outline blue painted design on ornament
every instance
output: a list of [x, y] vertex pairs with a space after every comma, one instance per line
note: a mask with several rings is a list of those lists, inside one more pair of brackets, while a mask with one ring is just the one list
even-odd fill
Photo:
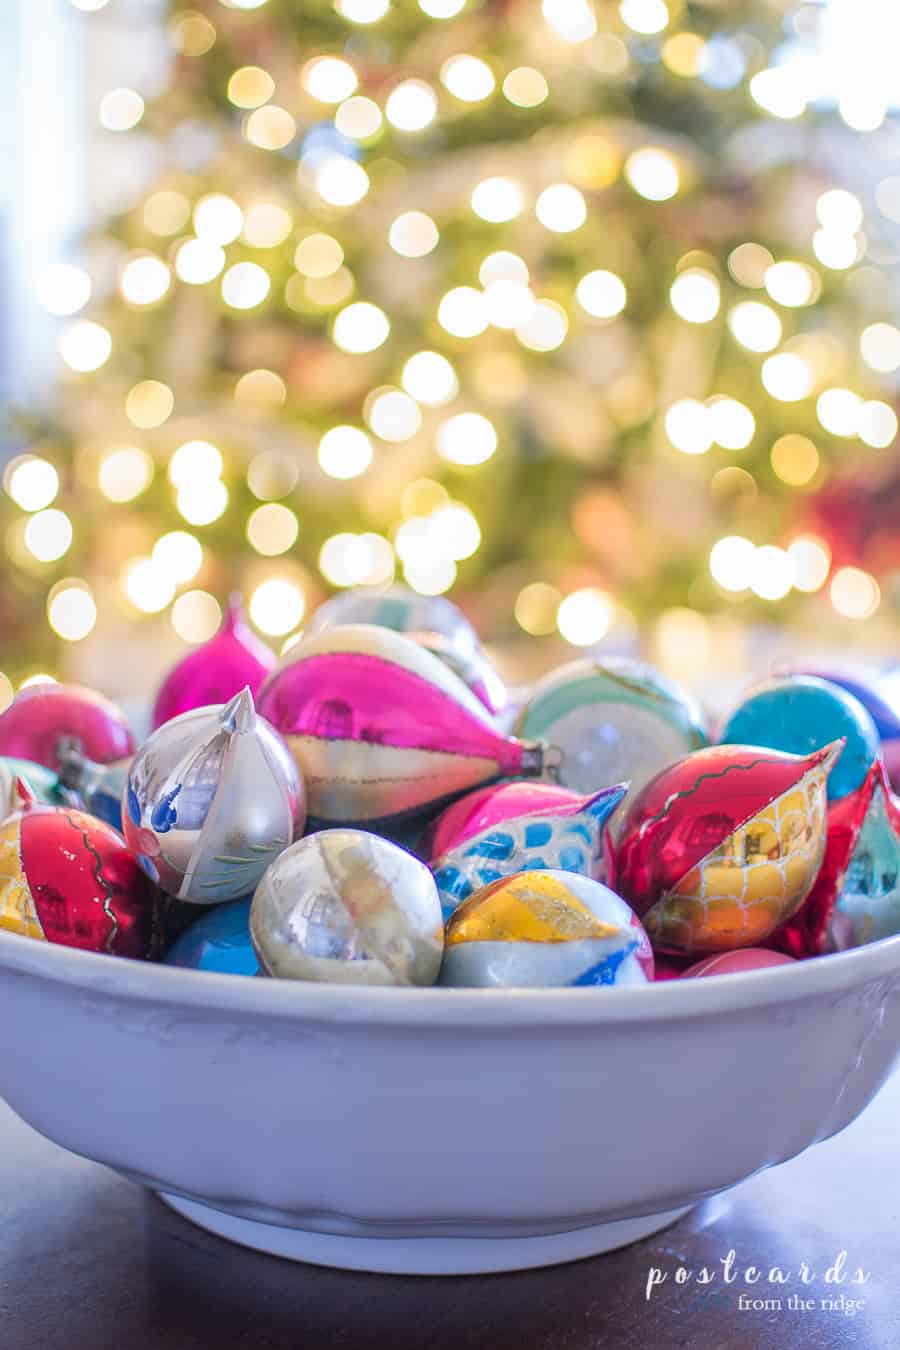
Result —
[[181, 791], [182, 785], [178, 784], [171, 792], [164, 795], [162, 799], [152, 812], [150, 819], [151, 828], [160, 833], [167, 833], [177, 823], [177, 810], [174, 805], [176, 799]]
[[526, 825], [524, 836], [525, 847], [530, 848], [543, 846], [549, 842], [552, 836], [553, 828], [551, 824], [545, 821], [536, 821]]
[[514, 851], [515, 841], [511, 834], [497, 831], [489, 835], [484, 836], [466, 850], [464, 856], [469, 857], [482, 857], [500, 860], [508, 859]]
[[562, 870], [588, 874], [587, 861], [583, 852], [580, 848], [573, 846], [564, 846], [560, 851], [558, 867]]
[[590, 803], [585, 808], [586, 813], [592, 817], [601, 825], [609, 818], [625, 796], [627, 791], [627, 785], [617, 785], [600, 794]]
[[130, 780], [127, 785], [127, 803], [129, 815], [134, 824], [139, 826], [141, 821], [141, 812], [138, 799]]
[[482, 885], [488, 885], [499, 880], [507, 874], [496, 869], [488, 868], [482, 868], [478, 870], [477, 874]]
[[532, 859], [529, 859], [524, 862], [520, 870], [522, 871], [535, 870], [547, 870], [554, 865], [548, 862], [543, 857], [539, 856]]
[[591, 833], [587, 826], [582, 823], [576, 823], [568, 826], [564, 832], [568, 835], [573, 835], [580, 838], [591, 848], [593, 841]]
[[623, 963], [638, 948], [638, 942], [634, 941], [620, 950], [612, 953], [600, 962], [584, 971], [581, 975], [571, 982], [571, 987], [598, 986], [610, 986], [616, 983], [619, 970]]

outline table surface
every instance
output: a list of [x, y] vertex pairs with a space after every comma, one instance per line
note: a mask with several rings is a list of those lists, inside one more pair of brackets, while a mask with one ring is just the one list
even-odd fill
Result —
[[[900, 1344], [900, 1208], [896, 1146], [900, 1101], [899, 1072], [862, 1117], [840, 1135], [696, 1208], [668, 1230], [615, 1253], [540, 1271], [482, 1277], [424, 1278], [359, 1275], [295, 1264], [237, 1248], [196, 1228], [164, 1207], [156, 1198], [99, 1166], [67, 1154], [33, 1132], [0, 1102], [0, 1344], [4, 1350], [231, 1350], [468, 1350], [586, 1350], [604, 1346], [651, 1350], [786, 1350], [860, 1346], [870, 1350], [895, 1350]], [[766, 1283], [773, 1264], [792, 1277], [784, 1286]], [[750, 1266], [761, 1270], [761, 1283], [745, 1283]], [[697, 1284], [703, 1266], [716, 1278]], [[852, 1282], [860, 1267], [866, 1283]]]

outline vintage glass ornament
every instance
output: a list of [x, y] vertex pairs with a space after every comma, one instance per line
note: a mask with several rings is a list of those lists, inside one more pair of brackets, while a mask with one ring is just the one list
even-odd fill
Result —
[[625, 901], [606, 886], [589, 877], [554, 869], [521, 872], [501, 879], [477, 891], [454, 911], [446, 925], [444, 958], [440, 979], [441, 985], [457, 987], [614, 987], [641, 984], [653, 979], [653, 955], [644, 928]]
[[306, 781], [310, 816], [318, 822], [380, 824], [408, 816], [497, 778], [540, 774], [544, 764], [543, 748], [502, 734], [485, 708], [443, 662], [404, 635], [371, 625], [332, 626], [293, 645], [264, 685], [259, 697], [259, 711], [285, 736]]
[[436, 887], [428, 867], [400, 847], [376, 835], [353, 829], [329, 829], [307, 836], [288, 849], [265, 873], [254, 895], [250, 915], [250, 934], [263, 972], [279, 978], [342, 983], [412, 986], [434, 984], [439, 971], [443, 947], [442, 916]]
[[753, 970], [765, 969], [786, 964], [793, 964], [793, 957], [765, 948], [747, 948], [713, 954], [689, 966], [681, 972], [681, 978], [695, 978], [740, 973]]
[[168, 674], [158, 692], [153, 709], [152, 724], [154, 729], [177, 715], [193, 709], [227, 702], [245, 687], [255, 696], [277, 659], [271, 649], [255, 635], [245, 621], [240, 595], [232, 595], [221, 628], [210, 640], [188, 653]]
[[881, 754], [889, 777], [895, 790], [900, 786], [900, 714], [892, 702], [891, 679], [885, 679], [883, 692], [862, 678], [839, 670], [807, 670], [791, 669], [780, 674], [815, 676], [837, 685], [860, 702], [871, 717], [880, 738]]
[[840, 751], [839, 742], [802, 757], [751, 746], [723, 745], [698, 751], [666, 769], [646, 786], [629, 810], [615, 859], [615, 885], [642, 919], [655, 949], [672, 954], [697, 954], [761, 945], [797, 911], [814, 884], [824, 855], [826, 835], [826, 778]]
[[773, 938], [773, 945], [798, 957], [845, 950], [900, 933], [900, 802], [893, 796], [881, 761], [876, 761], [860, 788], [829, 804], [825, 857], [814, 887], [804, 905]]
[[77, 804], [61, 783], [57, 775], [42, 765], [27, 760], [0, 756], [0, 821], [19, 808], [21, 802], [17, 782], [21, 779], [32, 798], [40, 803], [59, 805], [64, 804], [73, 805]]
[[[610, 782], [630, 781], [626, 807], [649, 779], [670, 763], [708, 743], [701, 713], [687, 694], [651, 666], [627, 658], [609, 656], [596, 659], [581, 659], [565, 664], [538, 682], [521, 712], [515, 730], [518, 736], [541, 739], [560, 751], [559, 782], [577, 792], [588, 793]], [[624, 818], [624, 809], [611, 828], [615, 836]]]
[[259, 974], [259, 964], [250, 939], [249, 927], [250, 897], [199, 912], [200, 916], [170, 947], [164, 958], [165, 964], [202, 971], [253, 976]]
[[215, 904], [247, 895], [255, 886], [265, 869], [304, 827], [305, 807], [303, 787], [294, 763], [282, 739], [255, 710], [251, 692], [246, 688], [227, 704], [191, 710], [157, 728], [135, 757], [130, 767], [122, 805], [124, 833], [131, 846], [146, 859], [155, 872], [163, 892], [193, 904]]
[[719, 739], [722, 744], [756, 745], [795, 754], [806, 755], [840, 738], [845, 740], [845, 746], [828, 780], [828, 796], [831, 801], [859, 788], [879, 752], [879, 737], [871, 717], [854, 697], [831, 683], [815, 677], [798, 676], [770, 680], [750, 689], [726, 719]]
[[96, 952], [144, 959], [158, 956], [162, 933], [161, 897], [141, 864], [117, 832], [103, 822], [73, 807], [54, 807], [35, 802], [20, 779], [20, 809], [0, 824], [0, 928], [35, 939]]
[[443, 596], [422, 596], [400, 583], [385, 588], [355, 587], [337, 594], [322, 604], [314, 613], [306, 629], [309, 636], [333, 627], [362, 623], [390, 629], [404, 634], [426, 647], [453, 669], [491, 712], [499, 712], [506, 706], [508, 695], [501, 679], [484, 656], [475, 630], [456, 605]]
[[98, 764], [85, 756], [75, 738], [63, 737], [59, 743], [58, 754], [60, 783], [63, 790], [73, 795], [87, 811], [122, 831], [122, 801], [132, 757], [109, 764]]
[[607, 868], [605, 825], [627, 791], [627, 785], [619, 784], [586, 797], [544, 782], [512, 782], [480, 788], [447, 808], [434, 824], [431, 840], [431, 864], [439, 890], [445, 921], [457, 906], [479, 888], [513, 873], [534, 869], [572, 871], [603, 880]]
[[58, 751], [62, 737], [76, 742], [83, 753], [95, 762], [106, 763], [122, 760], [133, 753], [134, 746], [131, 733], [123, 713], [113, 702], [92, 690], [78, 685], [38, 684], [21, 690], [0, 717], [0, 755], [34, 761], [54, 771], [58, 769]]

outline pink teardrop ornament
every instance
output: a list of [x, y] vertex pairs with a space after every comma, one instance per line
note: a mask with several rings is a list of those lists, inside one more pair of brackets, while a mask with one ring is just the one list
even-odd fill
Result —
[[221, 627], [214, 637], [184, 657], [168, 674], [158, 692], [153, 713], [153, 730], [180, 714], [201, 707], [226, 703], [247, 686], [255, 697], [267, 675], [275, 666], [277, 659], [271, 649], [254, 634], [245, 621], [240, 595], [232, 595]]

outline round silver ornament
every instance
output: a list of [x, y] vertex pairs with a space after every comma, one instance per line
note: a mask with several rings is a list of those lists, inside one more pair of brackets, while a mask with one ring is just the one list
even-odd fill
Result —
[[246, 688], [227, 704], [194, 709], [170, 720], [154, 732], [132, 761], [122, 801], [123, 830], [129, 845], [147, 861], [163, 891], [181, 900], [202, 905], [222, 903], [251, 893], [268, 865], [289, 845], [305, 824], [305, 791], [293, 758], [279, 734], [257, 713], [250, 690]]
[[255, 893], [250, 911], [250, 935], [263, 972], [274, 977], [313, 981], [405, 986], [434, 984], [439, 973], [443, 951], [442, 913], [436, 886], [428, 867], [397, 845], [371, 833], [352, 829], [327, 829], [305, 837], [283, 853], [266, 872]]

